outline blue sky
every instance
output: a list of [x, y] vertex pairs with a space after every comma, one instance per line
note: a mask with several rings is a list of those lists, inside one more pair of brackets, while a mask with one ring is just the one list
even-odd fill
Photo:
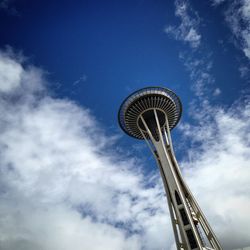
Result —
[[[17, 15], [11, 15], [11, 11], [1, 11], [1, 46], [10, 45], [14, 50], [22, 51], [25, 56], [29, 57], [34, 64], [43, 68], [47, 71], [52, 82], [50, 86], [57, 96], [69, 98], [91, 109], [103, 122], [104, 126], [114, 126], [117, 109], [122, 99], [133, 90], [150, 85], [165, 85], [177, 92], [187, 110], [190, 102], [194, 97], [190, 87], [193, 82], [179, 57], [181, 53], [186, 53], [190, 56], [190, 42], [182, 43], [171, 38], [164, 30], [171, 25], [178, 26], [182, 20], [174, 14], [175, 10], [174, 1], [104, 1], [77, 1], [73, 3], [67, 1], [63, 3], [55, 1], [44, 1], [33, 3], [20, 1], [15, 3], [10, 2], [10, 10], [15, 8]], [[214, 82], [209, 87], [211, 93], [215, 88], [223, 89], [222, 94], [211, 100], [222, 104], [229, 105], [240, 96], [240, 91], [247, 88], [247, 82], [240, 77], [239, 69], [242, 63], [248, 64], [243, 52], [234, 46], [231, 35], [231, 30], [226, 24], [223, 13], [226, 3], [215, 7], [209, 2], [192, 2], [192, 10], [189, 14], [194, 20], [193, 24], [200, 36], [198, 48], [192, 54], [193, 58], [210, 60], [213, 65], [209, 73], [215, 77]], [[231, 71], [225, 75], [224, 71]]]
[[[118, 126], [117, 117], [119, 106], [126, 96], [138, 89], [153, 85], [167, 87], [176, 92], [183, 104], [183, 114], [179, 124], [173, 131], [174, 147], [184, 175], [225, 249], [234, 249], [249, 246], [250, 217], [246, 209], [250, 204], [249, 187], [250, 173], [249, 165], [250, 153], [249, 123], [250, 111], [249, 103], [250, 37], [250, 0], [233, 1], [221, 0], [199, 1], [178, 0], [174, 1], [149, 0], [119, 1], [14, 1], [2, 0], [0, 4], [0, 89], [1, 111], [0, 125], [1, 171], [0, 215], [4, 220], [0, 221], [1, 249], [43, 249], [84, 249], [110, 249], [175, 249], [171, 227], [168, 216], [168, 210], [156, 165], [144, 143], [127, 137]], [[50, 227], [46, 227], [42, 221], [49, 221]], [[59, 230], [57, 236], [51, 229]], [[16, 223], [23, 225], [15, 228]]]

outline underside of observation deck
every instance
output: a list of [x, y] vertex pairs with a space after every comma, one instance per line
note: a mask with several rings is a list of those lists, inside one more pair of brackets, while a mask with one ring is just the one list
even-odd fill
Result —
[[166, 117], [167, 117], [170, 130], [174, 128], [180, 119], [182, 111], [182, 108], [180, 100], [176, 94], [170, 90], [166, 88], [158, 87], [149, 87], [137, 91], [128, 96], [122, 104], [119, 110], [118, 118], [121, 128], [129, 135], [138, 139], [144, 139], [140, 131], [140, 128], [143, 129], [143, 125], [141, 124], [139, 118], [141, 114], [146, 120], [150, 121], [152, 114], [151, 110], [155, 109], [157, 110], [162, 126], [164, 125]]

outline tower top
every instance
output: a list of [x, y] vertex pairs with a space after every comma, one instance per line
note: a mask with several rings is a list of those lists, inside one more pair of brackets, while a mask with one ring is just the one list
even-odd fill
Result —
[[[182, 107], [181, 102], [178, 96], [172, 91], [167, 88], [159, 87], [147, 87], [142, 89], [141, 89], [134, 92], [125, 99], [121, 105], [119, 110], [118, 117], [119, 124], [123, 131], [129, 135], [135, 138], [139, 139], [143, 139], [139, 127], [140, 126], [141, 130], [143, 125], [140, 125], [139, 116], [143, 114], [147, 116], [151, 116], [146, 112], [155, 109], [160, 113], [167, 115], [170, 130], [176, 126], [180, 119], [182, 111]], [[166, 116], [162, 117], [162, 121], [164, 124], [165, 117]]]

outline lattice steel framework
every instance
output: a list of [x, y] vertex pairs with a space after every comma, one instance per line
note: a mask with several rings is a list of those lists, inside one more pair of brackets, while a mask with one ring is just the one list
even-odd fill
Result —
[[209, 249], [220, 250], [222, 249], [216, 237], [193, 195], [184, 180], [174, 154], [170, 132], [177, 124], [181, 116], [182, 108], [180, 100], [176, 94], [167, 88], [157, 87], [149, 87], [137, 91], [128, 96], [122, 104], [119, 111], [118, 118], [120, 126], [124, 132], [133, 137], [139, 139], [144, 139], [148, 145], [158, 164], [164, 185], [169, 207], [172, 224], [177, 247], [178, 250], [199, 250]]

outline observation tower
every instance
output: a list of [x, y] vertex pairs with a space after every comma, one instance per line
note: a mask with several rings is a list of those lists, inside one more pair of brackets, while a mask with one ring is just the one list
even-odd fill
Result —
[[164, 185], [170, 213], [176, 244], [178, 250], [203, 250], [207, 249], [220, 250], [222, 249], [216, 237], [193, 195], [184, 180], [174, 154], [170, 132], [177, 124], [180, 119], [182, 111], [182, 106], [180, 100], [176, 94], [167, 88], [157, 87], [148, 87], [139, 90], [133, 93], [124, 100], [119, 110], [118, 118], [120, 126], [125, 133], [137, 139], [144, 139], [148, 145], [157, 162]]

